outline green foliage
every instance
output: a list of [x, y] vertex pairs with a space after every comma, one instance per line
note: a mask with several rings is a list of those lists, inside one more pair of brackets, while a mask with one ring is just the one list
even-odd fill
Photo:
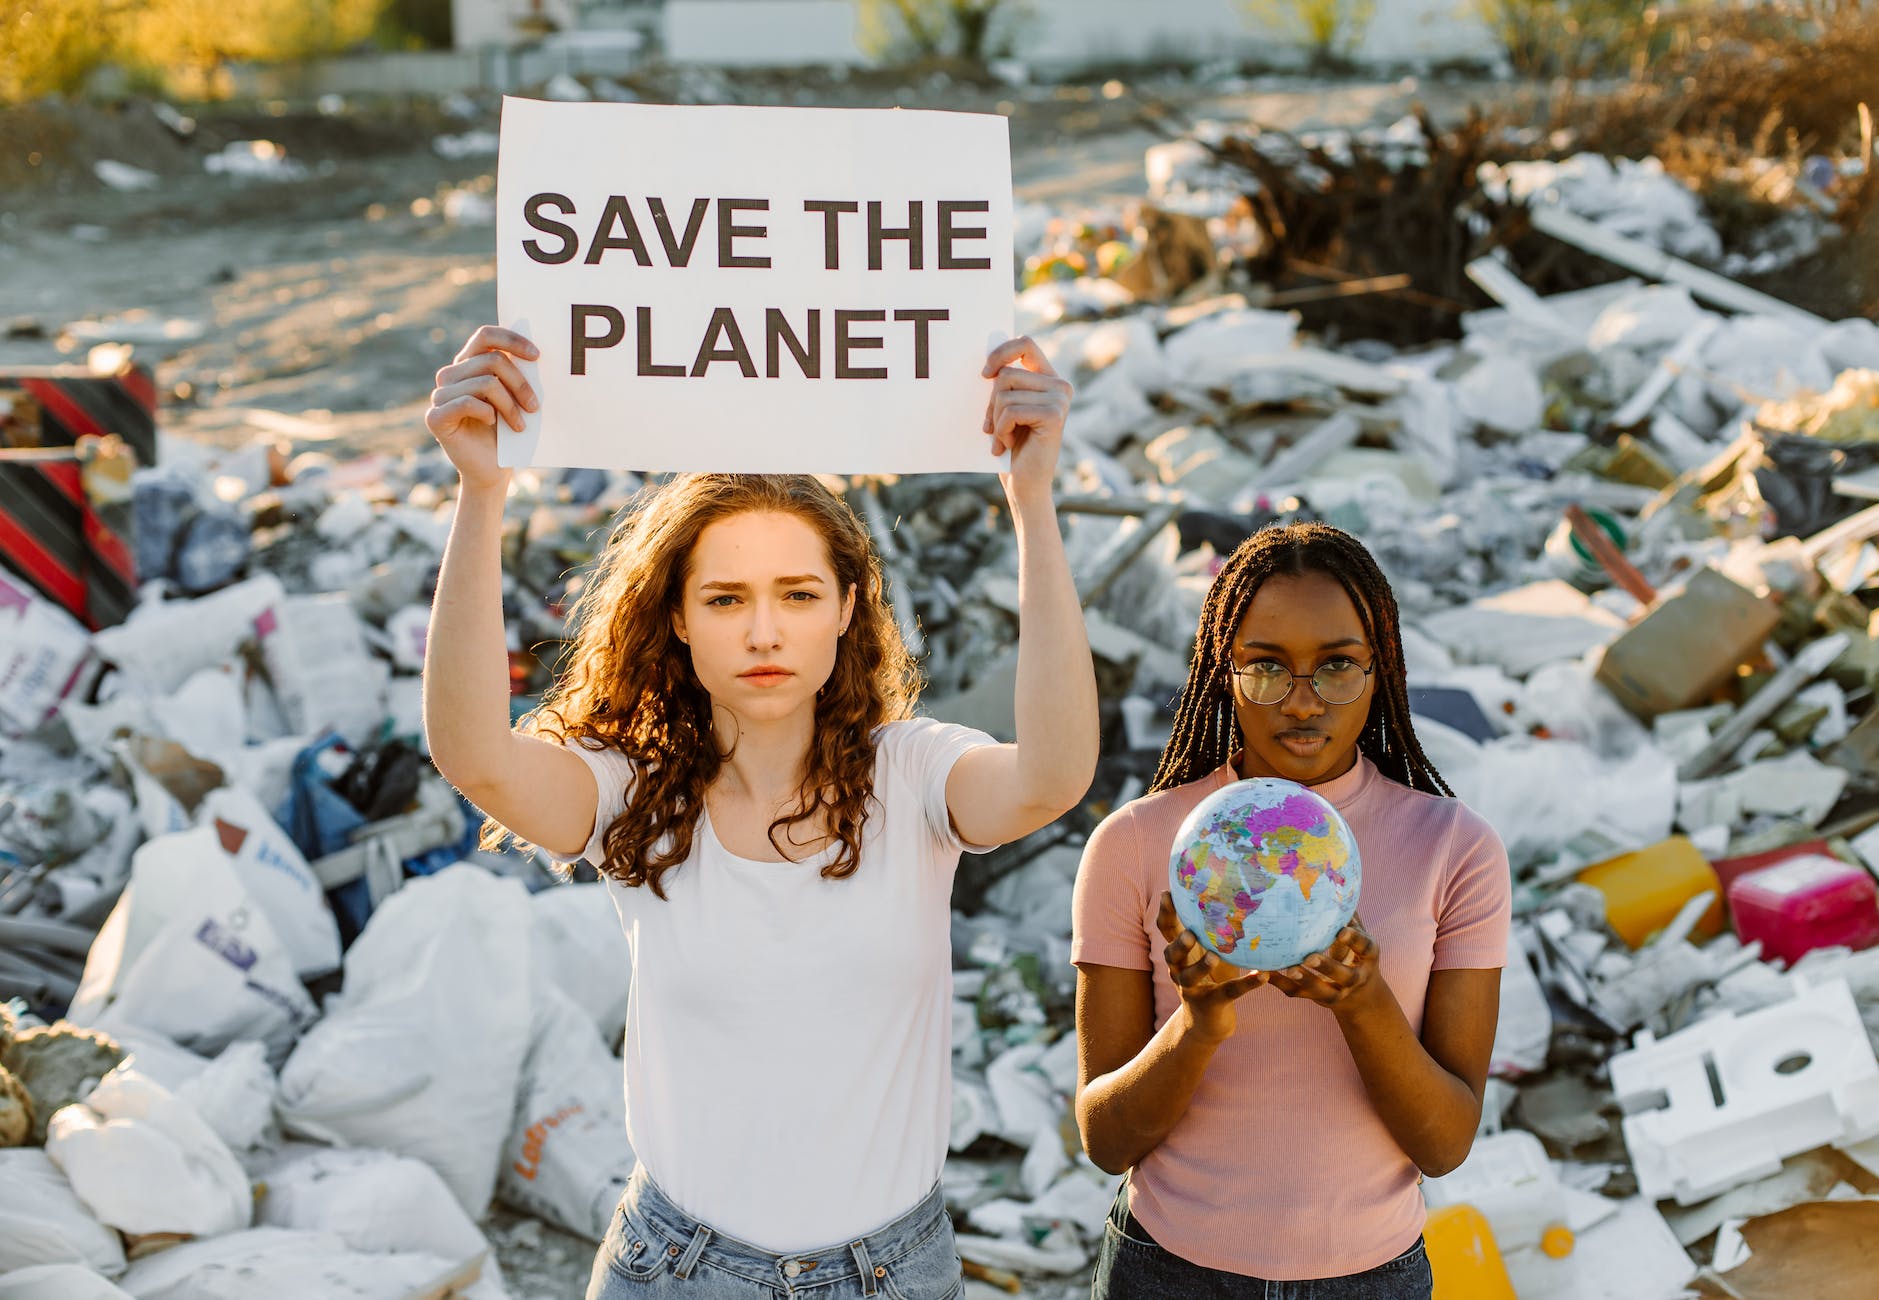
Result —
[[88, 76], [111, 56], [114, 31], [125, 7], [122, 0], [0, 0], [0, 102], [15, 102], [50, 94], [72, 94], [82, 88]]
[[1376, 0], [1242, 0], [1243, 7], [1256, 22], [1289, 34], [1302, 41], [1310, 52], [1314, 63], [1323, 67], [1348, 58], [1361, 42], [1375, 14]]
[[378, 27], [386, 0], [143, 0], [123, 29], [124, 53], [136, 55], [136, 61], [206, 71], [232, 61], [284, 62], [338, 53], [370, 39]]
[[1012, 20], [1023, 9], [1020, 0], [860, 0], [864, 44], [877, 55], [931, 58], [953, 55], [976, 63], [996, 55]]
[[451, 47], [453, 38], [452, 6], [450, 0], [385, 0], [379, 35], [390, 45], [414, 48], [447, 49]]
[[[0, 102], [13, 102], [42, 95], [78, 93], [94, 70], [110, 61], [123, 65], [135, 82], [174, 70], [201, 75], [234, 61], [282, 62], [331, 55], [371, 39], [380, 29], [390, 0], [0, 0]], [[403, 7], [417, 10], [426, 7], [415, 0], [404, 0]]]
[[1623, 74], [1636, 71], [1665, 33], [1663, 10], [1631, 0], [1473, 0], [1478, 13], [1501, 42], [1515, 70], [1528, 76], [1565, 76], [1577, 78]]

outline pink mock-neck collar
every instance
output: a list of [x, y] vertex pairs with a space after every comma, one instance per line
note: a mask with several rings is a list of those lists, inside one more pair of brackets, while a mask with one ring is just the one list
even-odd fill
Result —
[[[1341, 810], [1359, 798], [1379, 775], [1373, 763], [1360, 751], [1354, 764], [1348, 771], [1332, 779], [1307, 788]], [[1235, 765], [1241, 753], [1236, 752], [1210, 776], [1212, 789], [1219, 789], [1240, 779]]]

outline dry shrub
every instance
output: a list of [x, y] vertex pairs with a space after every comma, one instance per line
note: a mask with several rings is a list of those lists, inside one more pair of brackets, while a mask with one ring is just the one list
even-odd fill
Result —
[[1649, 58], [1665, 37], [1663, 10], [1631, 0], [1472, 0], [1472, 8], [1502, 45], [1514, 70], [1528, 77], [1562, 76], [1577, 78], [1628, 74]]
[[1857, 138], [1857, 106], [1863, 102], [1879, 108], [1879, 4], [1871, 0], [1776, 0], [1759, 6], [1699, 9], [1683, 22], [1669, 48], [1646, 69], [1640, 84], [1659, 105], [1659, 123], [1668, 130], [1728, 140], [1756, 154], [1831, 153], [1852, 148]]

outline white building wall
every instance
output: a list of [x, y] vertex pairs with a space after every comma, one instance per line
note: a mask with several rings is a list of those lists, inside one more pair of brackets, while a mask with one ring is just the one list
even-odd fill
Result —
[[667, 0], [663, 14], [663, 40], [666, 56], [677, 62], [733, 66], [784, 66], [834, 63], [855, 64], [867, 61], [858, 43], [857, 6], [852, 0]]
[[571, 28], [577, 21], [572, 0], [451, 0], [453, 45], [461, 51], [497, 46], [509, 46], [529, 37], [518, 31], [517, 23], [533, 15], [545, 16], [563, 30]]
[[[1254, 22], [1240, 0], [1024, 0], [1031, 17], [1020, 27], [1015, 56], [1048, 67], [1159, 61], [1201, 61], [1226, 58], [1282, 62], [1298, 45], [1293, 33]], [[867, 62], [859, 43], [854, 0], [666, 0], [662, 16], [666, 54], [676, 61], [737, 66]], [[1376, 13], [1356, 53], [1362, 61], [1379, 64], [1475, 60], [1493, 57], [1494, 43], [1465, 0], [1376, 0]], [[460, 5], [498, 0], [455, 0]]]

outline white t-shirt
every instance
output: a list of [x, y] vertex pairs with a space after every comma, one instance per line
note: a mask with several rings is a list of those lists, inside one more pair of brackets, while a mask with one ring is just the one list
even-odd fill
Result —
[[[624, 1050], [627, 1127], [632, 1146], [654, 1181], [687, 1213], [731, 1236], [778, 1254], [851, 1241], [915, 1206], [940, 1176], [948, 1145], [951, 1101], [951, 886], [961, 850], [984, 851], [954, 834], [944, 797], [953, 762], [970, 749], [997, 742], [981, 731], [927, 719], [888, 723], [879, 729], [871, 809], [855, 873], [834, 881], [819, 874], [836, 849], [797, 863], [754, 861], [728, 853], [701, 812], [688, 858], [661, 877], [668, 898], [606, 878], [631, 947], [632, 974]], [[599, 796], [594, 832], [580, 856], [600, 864], [604, 831], [622, 811], [635, 765], [621, 753], [571, 744], [595, 773]]]

